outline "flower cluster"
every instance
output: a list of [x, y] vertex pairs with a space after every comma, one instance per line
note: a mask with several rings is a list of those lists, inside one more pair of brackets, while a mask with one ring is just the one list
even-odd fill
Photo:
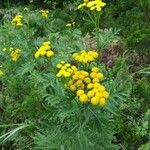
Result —
[[11, 53], [10, 54], [11, 58], [13, 61], [17, 61], [20, 56], [21, 52], [21, 50], [17, 48], [17, 49], [10, 48]]
[[86, 7], [90, 9], [91, 10], [101, 11], [102, 7], [103, 7], [107, 4], [104, 2], [101, 1], [103, 0], [84, 0], [84, 2], [78, 6], [78, 9], [80, 9], [84, 7]]
[[40, 10], [40, 12], [42, 16], [47, 18], [49, 13], [49, 11], [47, 10]]
[[95, 60], [98, 56], [98, 53], [94, 51], [89, 51], [81, 50], [81, 52], [77, 53], [75, 53], [72, 55], [73, 59], [79, 62], [84, 63], [88, 63]]
[[23, 24], [22, 25], [22, 20], [23, 16], [21, 15], [17, 15], [12, 19], [11, 23], [14, 25], [18, 26], [22, 26]]
[[51, 44], [48, 40], [48, 42], [44, 42], [41, 47], [37, 50], [35, 54], [35, 58], [39, 58], [41, 56], [47, 56], [49, 58], [53, 56], [54, 54], [54, 52], [52, 50]]
[[58, 67], [59, 71], [56, 76], [59, 77], [70, 77], [75, 70], [76, 72], [77, 68], [76, 67], [70, 64], [65, 62], [66, 61], [62, 61], [58, 64], [57, 65], [57, 69]]
[[21, 52], [21, 50], [17, 48], [12, 48], [12, 47], [8, 49], [7, 48], [3, 48], [2, 51], [4, 52], [8, 52], [9, 53], [11, 58], [13, 61], [17, 61], [19, 59]]
[[102, 73], [101, 73], [97, 67], [93, 67], [91, 72], [90, 73], [86, 71], [82, 70], [80, 71], [78, 70], [73, 73], [72, 78], [68, 83], [69, 89], [74, 92], [76, 91], [76, 93], [78, 97], [80, 102], [83, 103], [87, 103], [89, 102], [94, 105], [98, 105], [102, 106], [105, 105], [106, 101], [109, 96], [109, 94], [106, 90], [105, 88], [100, 82], [103, 78], [104, 77]]

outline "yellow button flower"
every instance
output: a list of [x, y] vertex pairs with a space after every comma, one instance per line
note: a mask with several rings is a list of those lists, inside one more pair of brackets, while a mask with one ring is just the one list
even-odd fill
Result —
[[106, 102], [105, 98], [100, 98], [99, 100], [99, 104], [100, 106], [104, 106], [106, 103]]
[[62, 67], [62, 64], [56, 64], [58, 65], [55, 67], [60, 68]]
[[99, 68], [95, 67], [93, 67], [92, 70], [92, 72], [96, 72], [96, 74], [99, 70]]
[[70, 88], [71, 91], [75, 91], [76, 89], [75, 85], [71, 85]]
[[95, 98], [94, 96], [91, 100], [91, 104], [93, 105], [97, 105], [99, 102], [99, 98], [95, 96]]
[[105, 91], [102, 93], [103, 97], [107, 99], [109, 97], [109, 93], [106, 91]]
[[93, 97], [94, 95], [95, 94], [93, 90], [92, 90], [88, 92], [87, 95], [89, 98]]
[[91, 81], [94, 83], [98, 83], [100, 80], [97, 78], [95, 78]]
[[88, 98], [86, 94], [82, 94], [82, 96], [81, 94], [79, 98], [80, 102], [84, 103], [88, 101]]
[[98, 89], [100, 92], [104, 92], [105, 91], [105, 87], [101, 85]]
[[17, 61], [20, 56], [21, 52], [21, 50], [19, 49], [14, 49], [10, 54], [11, 58], [13, 61]]
[[77, 92], [77, 96], [80, 96], [84, 94], [84, 91], [82, 90], [78, 90]]
[[101, 80], [102, 79], [104, 78], [104, 75], [101, 73], [97, 73], [96, 77]]
[[47, 57], [50, 57], [54, 55], [54, 52], [50, 50], [50, 52], [49, 50], [46, 54]]
[[78, 87], [83, 85], [83, 84], [82, 80], [77, 80], [76, 84]]
[[90, 83], [91, 81], [92, 80], [88, 77], [84, 79], [85, 84], [86, 83]]
[[47, 10], [40, 10], [40, 12], [42, 16], [47, 18], [49, 13], [49, 11]]
[[64, 77], [69, 77], [71, 74], [72, 73], [66, 72], [64, 73]]
[[96, 78], [97, 77], [97, 73], [96, 72], [92, 72], [90, 75], [91, 78]]
[[90, 82], [87, 86], [87, 89], [92, 89], [93, 88], [93, 84], [91, 83]]

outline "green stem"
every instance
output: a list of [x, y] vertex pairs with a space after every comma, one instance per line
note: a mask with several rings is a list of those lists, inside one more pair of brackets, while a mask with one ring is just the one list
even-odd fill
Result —
[[99, 35], [98, 37], [99, 33], [99, 27], [100, 21], [99, 23], [100, 13], [95, 13], [95, 11], [93, 15], [91, 15], [88, 11], [87, 13], [90, 19], [94, 25], [95, 27], [96, 35], [97, 49], [98, 49], [100, 44], [99, 43]]

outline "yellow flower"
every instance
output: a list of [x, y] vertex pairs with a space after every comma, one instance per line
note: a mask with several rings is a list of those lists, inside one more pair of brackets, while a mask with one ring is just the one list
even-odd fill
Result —
[[96, 78], [97, 77], [97, 73], [96, 72], [92, 72], [90, 75], [91, 78]]
[[58, 77], [58, 78], [62, 76], [63, 75], [59, 72], [59, 74], [58, 72], [56, 76]]
[[10, 53], [10, 55], [13, 61], [17, 61], [20, 56], [20, 49], [16, 49]]
[[94, 83], [98, 83], [99, 81], [99, 79], [97, 78], [95, 78], [91, 81]]
[[99, 92], [97, 94], [96, 92], [96, 97], [101, 98], [103, 97], [103, 94]]
[[84, 79], [85, 84], [86, 83], [90, 83], [91, 81], [91, 79], [87, 77], [87, 78]]
[[92, 72], [96, 72], [96, 74], [99, 70], [99, 68], [95, 67], [93, 67], [92, 70]]
[[35, 58], [39, 58], [40, 54], [41, 53], [37, 52], [35, 54]]
[[60, 68], [62, 67], [62, 64], [56, 64], [58, 65], [55, 67]]
[[40, 10], [40, 12], [42, 16], [47, 18], [49, 13], [49, 11], [47, 10]]
[[102, 92], [105, 91], [105, 87], [101, 85], [100, 85], [98, 89], [101, 93]]
[[64, 73], [64, 77], [69, 77], [71, 74], [72, 73], [66, 72]]
[[69, 69], [68, 67], [67, 72], [73, 73], [73, 71], [70, 67]]
[[72, 66], [71, 68], [73, 71], [77, 71], [77, 70], [76, 66]]
[[50, 52], [49, 50], [46, 54], [47, 57], [50, 57], [54, 55], [54, 52], [50, 50]]
[[106, 91], [105, 91], [102, 93], [103, 97], [107, 99], [109, 97], [109, 93]]
[[78, 80], [76, 83], [77, 86], [82, 86], [83, 84], [82, 80]]
[[77, 77], [82, 80], [84, 79], [84, 75], [81, 74]]
[[96, 94], [98, 91], [99, 90], [94, 88], [92, 91]]
[[79, 79], [78, 76], [79, 75], [73, 75], [73, 77], [71, 77], [75, 80]]
[[72, 66], [68, 63], [67, 62], [64, 66], [68, 67]]
[[22, 25], [22, 20], [23, 16], [21, 15], [17, 15], [12, 19], [11, 23], [16, 26], [22, 26], [23, 24]]
[[97, 105], [99, 102], [99, 98], [95, 96], [96, 97], [91, 98], [91, 101], [92, 105]]
[[72, 75], [73, 71], [71, 68], [72, 68], [71, 64], [64, 62], [66, 61], [62, 61], [58, 64], [57, 65], [56, 67], [59, 69], [60, 69], [57, 75], [57, 77], [62, 77], [60, 76], [69, 77]]
[[83, 71], [80, 71], [82, 75], [84, 75], [86, 77], [90, 74], [86, 71], [82, 70]]
[[104, 106], [106, 102], [105, 98], [100, 98], [99, 100], [99, 104], [100, 106]]
[[101, 80], [102, 79], [104, 78], [104, 75], [101, 73], [97, 73], [96, 77]]
[[88, 98], [86, 94], [82, 94], [82, 96], [81, 94], [79, 98], [80, 102], [84, 103], [88, 101]]
[[82, 90], [85, 88], [85, 85], [83, 84], [78, 88]]
[[94, 94], [93, 90], [92, 90], [88, 92], [87, 95], [89, 98], [93, 97], [95, 93]]
[[90, 82], [87, 86], [87, 89], [89, 89], [93, 88], [93, 84], [91, 83]]
[[100, 83], [94, 83], [94, 88], [99, 88], [100, 87]]
[[71, 91], [75, 91], [76, 89], [75, 85], [72, 85], [69, 87]]
[[80, 96], [84, 94], [84, 91], [82, 90], [78, 90], [77, 92], [77, 96]]
[[74, 57], [78, 56], [78, 53], [74, 53], [72, 56], [72, 58], [76, 58]]

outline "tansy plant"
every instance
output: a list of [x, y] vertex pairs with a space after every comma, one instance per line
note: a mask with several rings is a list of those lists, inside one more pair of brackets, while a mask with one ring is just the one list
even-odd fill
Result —
[[[104, 76], [99, 70], [99, 68], [95, 67], [91, 67], [84, 69], [85, 68], [76, 67], [76, 66], [71, 64], [64, 61], [61, 61], [58, 65], [57, 63], [58, 72], [56, 76], [59, 78], [68, 78], [68, 80], [64, 80], [68, 88], [71, 92], [76, 93], [76, 94], [78, 98], [81, 103], [90, 103], [93, 105], [98, 105], [102, 106], [105, 105], [107, 100], [109, 96], [109, 94], [105, 88], [100, 81], [103, 80]], [[72, 57], [77, 61], [82, 64], [83, 63], [89, 63], [89, 64], [94, 61], [98, 58], [98, 53], [93, 51], [88, 51], [82, 50], [82, 51], [78, 53], [74, 53]]]
[[103, 7], [106, 6], [106, 3], [101, 0], [83, 0], [83, 4], [82, 2], [78, 7], [78, 9], [82, 9], [83, 10], [88, 14], [89, 18], [92, 22], [96, 30], [97, 42], [97, 43], [99, 42], [98, 38], [98, 34], [100, 26], [100, 21], [99, 23], [100, 19], [100, 15]]

